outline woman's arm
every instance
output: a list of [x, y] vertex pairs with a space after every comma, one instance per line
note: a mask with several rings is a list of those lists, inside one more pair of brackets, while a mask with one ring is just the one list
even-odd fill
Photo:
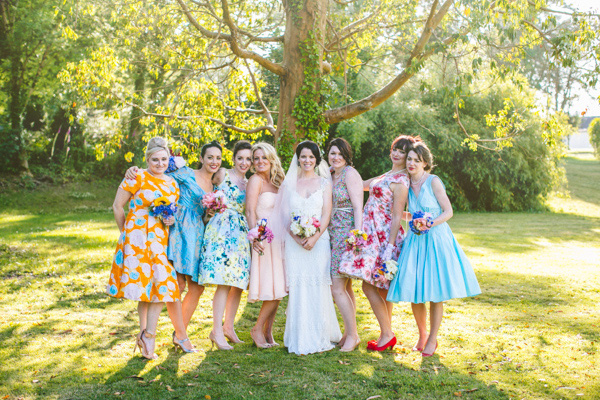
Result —
[[308, 238], [302, 240], [302, 246], [307, 250], [311, 250], [314, 246], [320, 237], [326, 230], [330, 222], [332, 210], [332, 188], [330, 183], [327, 183], [323, 191], [323, 204], [320, 223], [320, 227], [318, 232], [314, 235]]
[[345, 182], [347, 187], [350, 199], [352, 204], [354, 216], [354, 225], [355, 229], [362, 230], [363, 206], [363, 182], [361, 177], [359, 173], [353, 168], [348, 170], [345, 178]]
[[217, 186], [221, 184], [223, 182], [227, 169], [223, 168], [221, 168], [213, 175], [212, 180], [213, 185]]
[[389, 239], [389, 244], [393, 246], [395, 245], [396, 240], [401, 224], [404, 208], [405, 207], [408, 195], [408, 188], [404, 185], [400, 183], [392, 183], [390, 187], [393, 193], [392, 216]]
[[136, 178], [137, 172], [138, 174], [139, 168], [136, 166], [132, 166], [126, 171], [125, 176], [124, 178], [130, 180], [135, 180]]
[[363, 191], [369, 191], [371, 182], [378, 177], [374, 177], [367, 180], [363, 181], [362, 180], [363, 187]]
[[453, 215], [453, 210], [451, 204], [444, 187], [440, 179], [434, 176], [431, 183], [434, 194], [443, 211], [433, 222], [432, 227], [443, 223], [450, 219]]
[[[245, 212], [248, 224], [249, 229], [253, 229], [257, 225], [258, 217], [256, 211], [258, 200], [262, 187], [263, 182], [261, 178], [257, 175], [253, 175], [249, 180], [246, 189], [246, 208]], [[264, 245], [259, 241], [254, 240], [251, 245], [254, 250], [258, 252], [264, 252]]]
[[126, 218], [124, 210], [125, 205], [128, 203], [132, 196], [131, 193], [119, 187], [117, 191], [115, 199], [112, 206], [113, 211], [116, 223], [120, 232], [123, 232], [125, 220]]

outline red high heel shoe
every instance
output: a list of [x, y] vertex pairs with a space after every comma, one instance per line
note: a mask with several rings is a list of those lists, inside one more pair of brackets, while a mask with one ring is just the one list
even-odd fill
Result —
[[387, 350], [385, 349], [390, 348], [390, 350], [393, 350], [393, 347], [396, 345], [397, 341], [396, 337], [393, 337], [390, 341], [382, 346], [378, 347], [379, 346], [375, 346], [372, 350], [381, 352]]
[[438, 345], [438, 344], [436, 340], [436, 345], [434, 351], [431, 353], [430, 354], [426, 353], [422, 353], [422, 357], [430, 357], [434, 355], [437, 349]]
[[373, 350], [377, 347], [378, 343], [376, 340], [369, 340], [367, 344], [367, 349], [369, 350]]

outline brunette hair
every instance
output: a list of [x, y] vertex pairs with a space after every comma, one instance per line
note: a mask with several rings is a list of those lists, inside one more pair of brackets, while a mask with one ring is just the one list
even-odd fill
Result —
[[419, 160], [426, 163], [424, 170], [427, 172], [431, 171], [435, 165], [433, 163], [433, 156], [430, 150], [424, 142], [420, 141], [415, 143], [407, 149], [407, 153], [411, 151], [417, 154]]
[[331, 140], [328, 146], [326, 155], [328, 155], [332, 147], [334, 146], [338, 148], [347, 165], [351, 166], [353, 165], [352, 160], [353, 154], [352, 149], [350, 143], [346, 139], [342, 138], [335, 138]]
[[252, 150], [252, 146], [250, 142], [246, 140], [240, 140], [235, 143], [233, 150], [233, 158], [234, 160], [237, 153], [238, 152], [242, 150]]
[[390, 151], [397, 149], [403, 150], [407, 152], [409, 147], [417, 143], [422, 142], [421, 136], [400, 135], [393, 141], [391, 147]]
[[162, 150], [166, 151], [167, 155], [171, 155], [168, 146], [168, 142], [166, 138], [160, 137], [152, 137], [148, 142], [145, 155], [147, 161], [151, 155], [157, 152]]
[[201, 151], [201, 157], [203, 158], [206, 152], [209, 148], [213, 147], [218, 148], [222, 153], [222, 146], [216, 141], [212, 141], [202, 146]]
[[298, 158], [300, 158], [300, 154], [302, 150], [306, 148], [310, 150], [316, 159], [316, 167], [318, 167], [321, 162], [321, 157], [320, 150], [319, 146], [315, 142], [308, 140], [301, 142], [297, 147], [295, 153]]
[[[270, 172], [270, 181], [275, 187], [279, 188], [283, 182], [285, 178], [285, 173], [281, 164], [281, 162], [278, 156], [275, 148], [271, 145], [267, 143], [263, 142], [259, 142], [252, 146], [252, 158], [254, 158], [254, 154], [257, 150], [261, 150], [265, 155], [269, 161], [271, 165]], [[252, 168], [254, 172], [254, 167], [252, 167]]]

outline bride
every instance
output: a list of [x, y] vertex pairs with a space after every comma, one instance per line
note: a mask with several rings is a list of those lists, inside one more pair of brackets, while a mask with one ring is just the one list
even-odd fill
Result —
[[[280, 208], [283, 223], [286, 228], [284, 257], [289, 294], [284, 339], [284, 344], [290, 353], [307, 354], [330, 350], [341, 338], [341, 332], [338, 324], [331, 292], [329, 234], [327, 230], [332, 210], [332, 192], [331, 179], [326, 162], [321, 162], [320, 150], [317, 144], [311, 141], [304, 141], [298, 145], [280, 192], [282, 197]], [[291, 214], [305, 218], [315, 217], [320, 226], [312, 236], [304, 238], [292, 232], [299, 232], [291, 226]]]

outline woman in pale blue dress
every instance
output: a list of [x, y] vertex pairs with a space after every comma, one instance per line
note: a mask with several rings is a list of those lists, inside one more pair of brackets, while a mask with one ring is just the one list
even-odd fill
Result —
[[[425, 143], [419, 142], [411, 147], [407, 155], [407, 167], [411, 179], [408, 204], [409, 212], [414, 215], [418, 211], [430, 213], [434, 221], [427, 222], [430, 231], [417, 235], [410, 230], [404, 243], [398, 262], [398, 271], [390, 285], [387, 300], [393, 302], [411, 302], [413, 312], [419, 332], [419, 339], [413, 350], [421, 351], [424, 357], [432, 356], [437, 348], [437, 337], [443, 314], [443, 302], [455, 298], [460, 298], [478, 295], [481, 291], [471, 264], [460, 247], [446, 221], [452, 217], [453, 213], [451, 204], [446, 194], [444, 185], [438, 177], [429, 173], [433, 166], [433, 158]], [[426, 325], [427, 317], [426, 302], [430, 302], [430, 329], [428, 334]]]
[[[227, 206], [225, 210], [212, 216], [206, 227], [201, 253], [201, 263], [197, 278], [199, 284], [217, 286], [213, 300], [213, 329], [210, 334], [209, 338], [220, 350], [229, 350], [234, 348], [227, 343], [226, 336], [234, 343], [241, 343], [235, 332], [233, 326], [242, 291], [248, 288], [250, 264], [250, 244], [247, 238], [248, 227], [245, 215], [246, 180], [245, 175], [251, 165], [252, 147], [248, 141], [238, 141], [235, 146], [233, 152], [234, 167], [230, 170], [220, 169], [212, 181], [217, 183], [216, 190], [220, 190], [225, 194]], [[225, 315], [225, 324], [222, 323]]]

